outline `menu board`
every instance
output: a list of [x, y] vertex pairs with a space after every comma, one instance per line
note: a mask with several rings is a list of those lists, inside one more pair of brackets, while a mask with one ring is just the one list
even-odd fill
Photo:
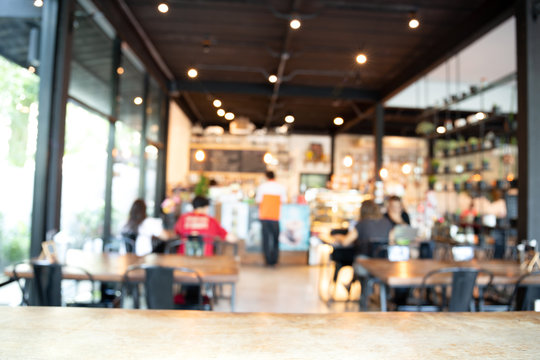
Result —
[[263, 160], [265, 151], [251, 150], [231, 150], [209, 149], [203, 149], [205, 153], [205, 160], [201, 162], [195, 161], [195, 152], [200, 149], [191, 149], [190, 154], [190, 171], [199, 171], [234, 172], [244, 172], [261, 173], [266, 171], [266, 165]]

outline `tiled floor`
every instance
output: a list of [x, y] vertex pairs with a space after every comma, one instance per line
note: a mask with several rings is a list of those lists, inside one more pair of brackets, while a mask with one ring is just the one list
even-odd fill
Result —
[[[334, 302], [328, 305], [320, 299], [318, 292], [319, 278], [323, 269], [317, 266], [278, 266], [274, 267], [254, 266], [242, 266], [240, 273], [240, 279], [237, 285], [236, 312], [266, 312], [289, 313], [324, 313], [350, 311], [358, 311], [358, 302]], [[230, 311], [228, 300], [220, 300], [215, 307], [215, 311]]]

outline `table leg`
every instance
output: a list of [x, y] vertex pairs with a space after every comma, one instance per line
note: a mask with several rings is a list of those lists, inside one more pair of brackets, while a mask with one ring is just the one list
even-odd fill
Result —
[[358, 279], [360, 279], [361, 287], [361, 293], [359, 307], [360, 305], [360, 311], [367, 311], [367, 307], [368, 299], [370, 294], [369, 293], [368, 282], [369, 284], [368, 278], [364, 276], [362, 276]]
[[380, 282], [380, 291], [379, 289], [380, 295], [380, 300], [381, 312], [386, 312], [387, 310], [387, 301], [386, 284]]
[[230, 300], [231, 306], [231, 312], [233, 312], [235, 311], [235, 307], [236, 289], [236, 285], [237, 284], [233, 283], [231, 285], [231, 296]]

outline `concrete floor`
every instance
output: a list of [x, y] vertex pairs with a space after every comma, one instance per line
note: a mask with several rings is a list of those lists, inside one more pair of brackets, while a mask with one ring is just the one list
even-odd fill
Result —
[[[354, 301], [348, 302], [333, 302], [328, 304], [320, 299], [319, 293], [319, 277], [327, 278], [328, 273], [323, 273], [326, 269], [315, 266], [285, 266], [267, 267], [254, 265], [241, 267], [239, 281], [236, 286], [236, 312], [263, 312], [286, 313], [331, 313], [349, 311], [358, 311], [358, 302]], [[231, 309], [228, 300], [221, 300], [215, 305], [214, 310], [227, 312]]]

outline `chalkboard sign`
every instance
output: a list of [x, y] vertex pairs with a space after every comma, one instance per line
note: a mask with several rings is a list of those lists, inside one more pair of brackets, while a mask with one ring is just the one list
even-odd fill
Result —
[[237, 172], [244, 172], [261, 173], [266, 171], [266, 165], [263, 160], [265, 151], [249, 150], [230, 150], [208, 149], [203, 149], [205, 153], [205, 159], [202, 163], [195, 160], [195, 152], [200, 149], [191, 149], [190, 154], [190, 170], [195, 171]]

